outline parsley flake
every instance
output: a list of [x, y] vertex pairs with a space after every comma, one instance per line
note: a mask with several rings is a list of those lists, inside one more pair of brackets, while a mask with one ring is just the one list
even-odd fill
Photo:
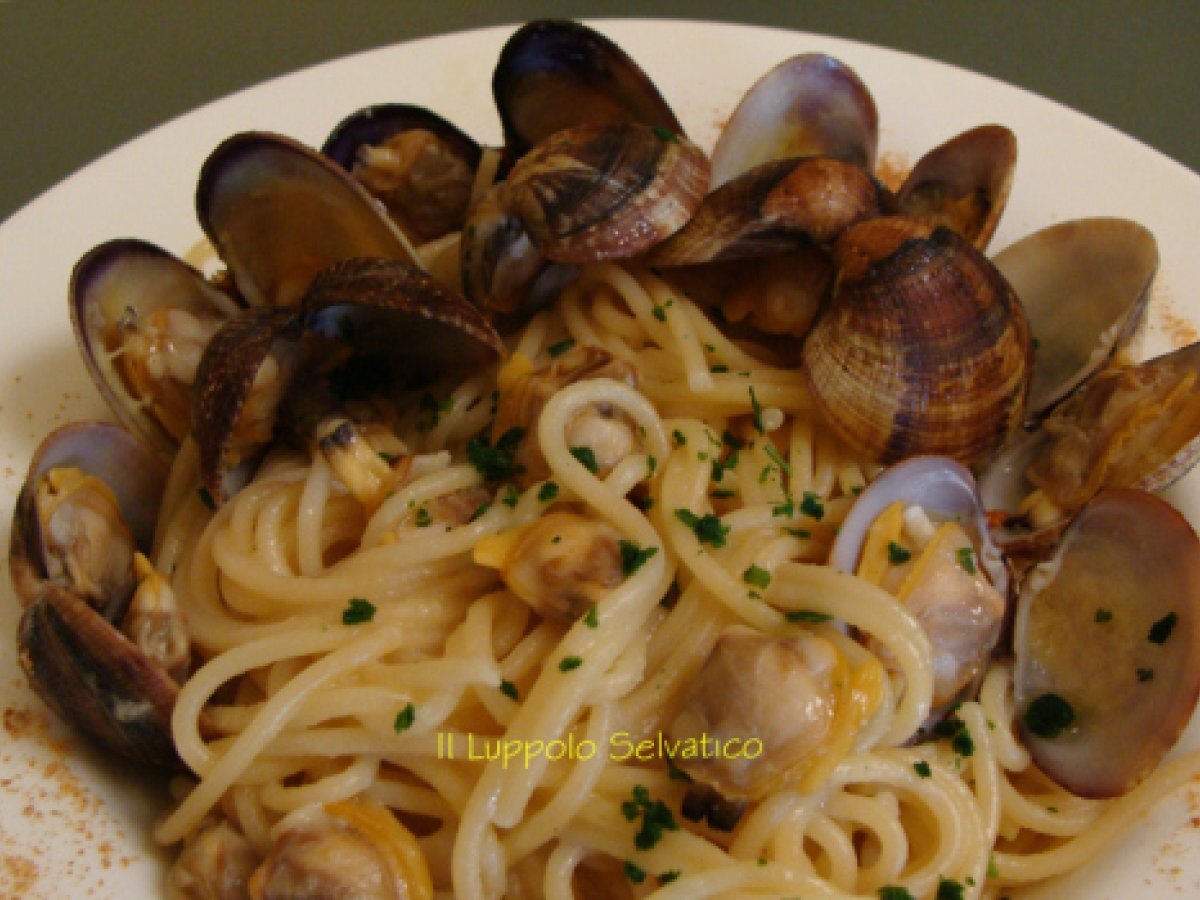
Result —
[[631, 861], [626, 860], [623, 865], [625, 874], [628, 880], [635, 884], [640, 884], [644, 882], [646, 878], [646, 872], [640, 867]]
[[964, 888], [962, 884], [954, 880], [942, 878], [939, 878], [938, 888], [935, 896], [935, 900], [964, 900]]
[[598, 466], [593, 448], [589, 446], [576, 446], [570, 448], [570, 454], [585, 467], [590, 472], [594, 475], [598, 473]]
[[686, 436], [680, 429], [675, 429], [672, 433], [672, 437], [677, 447], [681, 447], [686, 446], [687, 442]]
[[482, 438], [471, 439], [467, 447], [467, 458], [485, 480], [492, 482], [504, 480], [523, 471], [523, 467], [515, 465], [515, 454], [517, 446], [525, 435], [525, 430], [520, 427], [514, 427], [507, 430], [496, 442], [494, 446], [489, 444]]
[[789, 477], [793, 474], [789, 463], [784, 459], [772, 443], [768, 441], [764, 443], [764, 451], [771, 460], [783, 473]]
[[888, 543], [887, 550], [889, 562], [893, 565], [900, 565], [909, 561], [912, 557], [912, 553], [897, 542], [892, 541]]
[[360, 624], [372, 621], [376, 611], [375, 605], [368, 600], [361, 598], [352, 598], [343, 612], [342, 619], [344, 625], [351, 625]]
[[651, 126], [652, 133], [661, 140], [668, 143], [679, 143], [679, 137], [670, 130], [664, 127], [655, 125], [657, 126]]
[[929, 778], [932, 774], [931, 765], [926, 761], [919, 761], [913, 764], [913, 767], [917, 775], [922, 778]]
[[502, 496], [501, 502], [510, 508], [515, 508], [520, 498], [520, 493], [514, 485], [510, 484], [505, 486]]
[[1100, 608], [1096, 610], [1094, 617], [1094, 622], [1098, 624], [1102, 624], [1110, 622], [1113, 617], [1111, 610]]
[[568, 338], [548, 346], [547, 351], [551, 358], [557, 358], [572, 348], [575, 344], [574, 339]]
[[1035, 735], [1045, 739], [1055, 739], [1075, 721], [1075, 713], [1070, 704], [1058, 694], [1047, 693], [1041, 695], [1031, 702], [1024, 715], [1025, 726]]
[[811, 539], [811, 532], [807, 530], [803, 529], [788, 528], [786, 530], [788, 534], [801, 539]]
[[969, 575], [976, 575], [976, 569], [973, 547], [961, 547], [956, 552], [957, 561], [959, 566]]
[[556, 482], [552, 481], [547, 481], [541, 487], [536, 498], [541, 502], [548, 503], [557, 498], [559, 492], [559, 488]]
[[785, 618], [788, 622], [795, 623], [820, 623], [828, 621], [833, 618], [831, 614], [808, 610], [798, 610], [785, 613]]
[[211, 511], [216, 511], [217, 505], [210, 491], [204, 486], [197, 487], [197, 495], [205, 506]]
[[622, 571], [626, 576], [633, 575], [641, 566], [658, 552], [658, 547], [650, 547], [642, 548], [637, 542], [629, 540], [620, 540], [619, 545]]
[[1176, 625], [1178, 620], [1178, 616], [1175, 612], [1171, 612], [1153, 624], [1146, 639], [1151, 642], [1159, 645], [1163, 644], [1168, 640]]
[[749, 386], [749, 393], [752, 409], [752, 421], [755, 428], [759, 434], [765, 434], [765, 429], [762, 418], [763, 409], [756, 396], [754, 386]]
[[771, 575], [769, 571], [756, 565], [752, 565], [743, 572], [743, 581], [748, 584], [763, 590], [767, 589], [771, 580]]
[[710, 372], [713, 374], [724, 374], [729, 372], [729, 365], [721, 364], [716, 365], [710, 366]]
[[661, 801], [651, 799], [648, 789], [641, 785], [636, 785], [632, 790], [632, 800], [624, 801], [621, 806], [622, 815], [629, 821], [634, 821], [641, 815], [642, 824], [635, 838], [635, 845], [639, 851], [647, 851], [654, 848], [662, 838], [664, 831], [676, 831], [680, 829], [669, 807]]
[[720, 519], [715, 515], [710, 513], [700, 517], [686, 508], [675, 509], [676, 518], [693, 530], [699, 542], [709, 544], [715, 548], [724, 547], [730, 527], [721, 524]]
[[877, 894], [880, 900], [915, 900], [912, 894], [903, 886], [889, 886], [878, 887]]
[[428, 510], [422, 506], [417, 511], [415, 517], [415, 523], [417, 527], [424, 528], [430, 526], [432, 523], [432, 519]]
[[598, 627], [598, 609], [597, 604], [593, 603], [583, 618], [585, 625], [589, 628], [594, 629]]
[[579, 668], [583, 663], [582, 657], [572, 655], [562, 657], [558, 664], [559, 671], [564, 673], [572, 671]]
[[1138, 681], [1143, 683], [1152, 680], [1154, 677], [1154, 670], [1150, 668], [1138, 668], [1136, 672]]
[[514, 701], [519, 701], [519, 694], [517, 686], [511, 680], [503, 679], [499, 687], [499, 691]]
[[672, 869], [657, 876], [659, 881], [660, 885], [665, 885], [675, 881], [681, 876], [681, 870], [677, 869]]
[[800, 508], [801, 512], [810, 517], [819, 521], [823, 518], [825, 511], [824, 507], [818, 495], [812, 492], [805, 492]]
[[395, 733], [400, 734], [412, 727], [415, 721], [416, 711], [414, 704], [410, 702], [401, 710], [396, 715], [393, 725]]

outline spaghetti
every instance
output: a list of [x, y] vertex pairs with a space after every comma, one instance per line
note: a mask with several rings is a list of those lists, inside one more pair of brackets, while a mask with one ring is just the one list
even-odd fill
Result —
[[[1015, 732], [1011, 665], [992, 660], [977, 699], [958, 706], [950, 735], [912, 743], [934, 704], [933, 648], [919, 621], [883, 587], [824, 566], [838, 524], [878, 468], [855, 457], [817, 422], [800, 372], [768, 363], [771, 354], [731, 341], [682, 293], [646, 271], [593, 264], [517, 334], [506, 368], [428, 388], [432, 403], [410, 396], [393, 428], [405, 447], [406, 468], [375, 508], [356, 499], [322, 452], [274, 451], [250, 484], [216, 512], [196, 496], [197, 454], [186, 442], [172, 472], [153, 562], [171, 576], [203, 663], [181, 689], [172, 722], [178, 753], [195, 775], [155, 834], [170, 845], [223, 818], [262, 859], [308, 810], [365, 797], [390, 809], [415, 833], [438, 897], [481, 898], [851, 896], [990, 897], [1082, 866], [1159, 798], [1200, 774], [1200, 754], [1171, 761], [1120, 800], [1096, 801], [1072, 796], [1037, 772]], [[830, 722], [814, 755], [745, 804], [733, 831], [682, 816], [697, 788], [673, 724], [706, 664], [735, 623], [785, 641], [811, 641], [840, 666]], [[509, 587], [504, 563], [514, 534], [565, 512], [620, 540], [622, 576], [573, 620], [539, 615]], [[610, 378], [580, 379], [553, 394], [527, 432], [550, 473], [529, 485], [488, 482], [467, 454], [522, 360], [536, 373], [566, 348], [597, 348], [638, 372], [638, 386]], [[569, 438], [581, 414], [598, 409], [632, 435], [629, 450], [596, 471]], [[462, 498], [486, 498], [463, 513]]]

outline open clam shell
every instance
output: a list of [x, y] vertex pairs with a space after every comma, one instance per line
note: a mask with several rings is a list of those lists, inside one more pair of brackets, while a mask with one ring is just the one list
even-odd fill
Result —
[[765, 163], [720, 186], [707, 195], [686, 225], [647, 255], [648, 265], [679, 266], [784, 253], [807, 245], [832, 243], [849, 225], [880, 214], [880, 191], [869, 175], [859, 167], [829, 158], [796, 158]]
[[[46, 437], [33, 456], [24, 485], [16, 502], [10, 538], [9, 563], [10, 576], [18, 596], [26, 606], [34, 602], [48, 576], [45, 552], [35, 498], [38, 484], [51, 469], [72, 467], [96, 477], [111, 489], [117, 500], [120, 512], [132, 535], [135, 545], [144, 552], [148, 552], [152, 544], [161, 496], [168, 471], [162, 460], [126, 430], [117, 425], [101, 422], [81, 422], [62, 427]], [[112, 605], [120, 610], [127, 598], [112, 598]]]
[[195, 197], [200, 224], [229, 268], [242, 295], [251, 306], [295, 306], [316, 273], [334, 261], [354, 257], [376, 257], [418, 263], [415, 250], [378, 204], [347, 172], [327, 158], [288, 137], [252, 131], [232, 136], [216, 148], [203, 164]]
[[412, 105], [387, 103], [371, 106], [351, 114], [334, 128], [320, 150], [353, 175], [366, 190], [383, 203], [394, 220], [414, 244], [422, 244], [459, 229], [464, 221], [482, 151], [479, 145], [459, 128], [428, 109]]
[[171, 734], [171, 715], [178, 689], [176, 683], [101, 615], [73, 593], [47, 581], [21, 617], [18, 634], [19, 662], [38, 695], [62, 718], [101, 745], [131, 760], [166, 769], [179, 766]]
[[559, 130], [584, 124], [641, 123], [663, 129], [672, 135], [683, 135], [683, 129], [663, 97], [637, 63], [607, 37], [579, 23], [562, 20], [536, 20], [515, 31], [502, 49], [493, 77], [493, 93], [503, 127], [507, 150], [515, 160]]
[[1016, 708], [1021, 735], [1039, 769], [1074, 793], [1095, 798], [1122, 795], [1152, 771], [1186, 726], [1200, 693], [1200, 542], [1184, 518], [1166, 502], [1138, 490], [1109, 490], [1092, 499], [1067, 530], [1056, 554], [1025, 577], [1018, 602], [1014, 635]]
[[1154, 235], [1137, 223], [1119, 218], [1091, 218], [1064, 222], [1045, 228], [1007, 247], [992, 260], [1022, 300], [1036, 344], [1027, 419], [1032, 425], [1108, 363], [1115, 352], [1126, 344], [1142, 320], [1160, 259]]
[[[182, 357], [198, 356], [210, 328], [235, 314], [240, 307], [231, 297], [209, 284], [199, 272], [162, 248], [136, 239], [118, 239], [101, 244], [83, 256], [73, 270], [69, 291], [69, 312], [86, 369], [116, 417], [166, 459], [171, 458], [189, 427], [189, 383], [178, 378]], [[154, 356], [170, 342], [173, 366]], [[182, 323], [171, 330], [174, 319]]]
[[754, 167], [769, 161], [800, 156], [830, 156], [871, 171], [874, 167], [878, 141], [878, 115], [871, 93], [851, 68], [826, 54], [811, 53], [792, 57], [773, 68], [746, 93], [721, 133], [713, 152], [713, 187], [718, 187]]
[[901, 213], [952, 228], [981, 250], [986, 248], [1006, 206], [1016, 166], [1017, 144], [1015, 136], [1008, 128], [997, 125], [984, 125], [963, 132], [925, 154], [912, 169], [897, 194]]
[[1060, 406], [1034, 432], [1018, 432], [981, 477], [981, 491], [988, 508], [1015, 514], [1031, 492], [1038, 488], [1059, 514], [1053, 521], [1026, 522], [1018, 518], [996, 532], [1006, 547], [1033, 549], [1045, 545], [1088, 500], [1104, 487], [1124, 487], [1160, 491], [1189, 471], [1200, 458], [1200, 343], [1195, 343], [1136, 366], [1103, 370]]
[[952, 459], [938, 456], [919, 456], [892, 466], [865, 489], [855, 502], [842, 525], [830, 553], [829, 565], [841, 572], [855, 573], [871, 525], [892, 504], [900, 502], [908, 506], [920, 506], [934, 521], [955, 521], [961, 524], [978, 548], [978, 559], [992, 584], [1002, 596], [1007, 596], [1010, 582], [1008, 568], [1001, 552], [991, 538], [984, 508], [975, 480], [968, 469]]

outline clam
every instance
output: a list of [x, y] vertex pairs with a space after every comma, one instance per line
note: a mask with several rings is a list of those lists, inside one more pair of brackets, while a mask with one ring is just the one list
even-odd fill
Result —
[[800, 156], [829, 156], [871, 171], [874, 166], [878, 140], [878, 114], [871, 94], [853, 70], [833, 57], [811, 52], [786, 59], [761, 78], [744, 96], [720, 135], [713, 152], [713, 182], [714, 188], [765, 162]]
[[854, 573], [892, 592], [924, 629], [933, 650], [934, 707], [943, 710], [978, 682], [1000, 637], [1007, 608], [1009, 577], [1006, 562], [991, 539], [984, 510], [973, 478], [966, 468], [947, 457], [917, 457], [891, 467], [864, 491], [849, 512], [831, 551], [829, 564], [839, 571]]
[[417, 254], [403, 234], [380, 209], [378, 203], [347, 172], [327, 158], [290, 138], [264, 133], [249, 132], [235, 135], [218, 146], [202, 165], [195, 201], [200, 224], [228, 267], [242, 296], [253, 306], [294, 307], [317, 272], [333, 262], [352, 257], [371, 257], [402, 260], [416, 264]]
[[583, 125], [559, 131], [518, 161], [506, 181], [496, 185], [472, 212], [465, 227], [462, 248], [463, 285], [468, 297], [486, 309], [503, 313], [514, 313], [526, 287], [538, 276], [544, 260], [573, 264], [636, 256], [675, 233], [693, 215], [707, 188], [709, 170], [704, 153], [687, 139], [640, 124], [614, 123], [602, 125]]
[[337, 125], [322, 146], [320, 151], [350, 172], [369, 193], [383, 203], [395, 223], [414, 244], [423, 244], [462, 227], [483, 151], [475, 141], [451, 123], [425, 108], [404, 104], [380, 104], [355, 112]]
[[1027, 417], [1033, 424], [1109, 362], [1114, 353], [1124, 346], [1142, 321], [1159, 260], [1156, 242], [1150, 231], [1132, 221], [1113, 218], [1091, 218], [1060, 223], [1041, 230], [1006, 248], [994, 257], [994, 263], [1019, 296], [1028, 316], [1033, 336], [1037, 343]]
[[269, 854], [248, 880], [249, 897], [255, 900], [279, 900], [309, 897], [352, 897], [385, 900], [433, 900], [433, 889], [427, 861], [414, 835], [385, 807], [371, 800], [359, 799], [299, 809], [278, 824]]
[[[200, 456], [201, 479], [217, 503], [226, 499], [276, 432], [277, 418], [286, 411], [305, 442], [313, 436], [306, 431], [316, 426], [339, 401], [361, 390], [382, 395], [406, 376], [440, 374], [488, 366], [505, 352], [501, 339], [479, 311], [464, 298], [401, 260], [349, 259], [332, 264], [313, 279], [302, 300], [301, 310], [251, 309], [226, 324], [212, 339], [200, 363], [193, 401], [194, 431]], [[302, 376], [303, 391], [289, 392], [298, 373]], [[351, 371], [338, 367], [346, 358], [349, 348]], [[295, 394], [302, 394], [291, 408], [283, 405]]]
[[1017, 147], [1015, 135], [1007, 128], [997, 125], [985, 125], [968, 130], [926, 153], [912, 169], [898, 192], [899, 208], [904, 214], [952, 228], [981, 250], [986, 249], [1006, 205], [1016, 165]]
[[202, 350], [222, 322], [236, 313], [240, 306], [227, 294], [207, 282], [200, 273], [160, 247], [139, 240], [121, 239], [103, 243], [83, 256], [73, 270], [69, 292], [69, 307], [76, 338], [88, 372], [115, 415], [166, 459], [171, 457], [190, 428], [190, 389]]
[[1126, 792], [1152, 771], [1186, 726], [1200, 691], [1200, 542], [1184, 518], [1164, 501], [1140, 491], [1116, 489], [1098, 494], [1070, 524], [1055, 555], [1029, 572], [1022, 586], [1015, 621], [1015, 702], [1020, 733], [1038, 768], [1075, 794], [1109, 798]]
[[904, 217], [882, 217], [850, 227], [834, 245], [839, 282], [827, 312], [816, 322], [801, 355], [814, 403], [840, 438], [857, 451], [885, 464], [921, 454], [945, 455], [969, 465], [993, 455], [1022, 417], [1031, 375], [1032, 351], [1029, 325], [1017, 296], [994, 266], [962, 237], [943, 227], [931, 228]]
[[674, 135], [683, 135], [683, 129], [662, 96], [636, 62], [605, 36], [577, 22], [558, 20], [537, 20], [524, 25], [511, 36], [502, 50], [493, 77], [493, 93], [503, 127], [507, 151], [515, 160], [559, 130], [585, 124], [641, 123]]
[[1006, 546], [1026, 550], [1045, 545], [1089, 499], [1104, 487], [1127, 487], [1153, 491], [1164, 489], [1188, 471], [1200, 457], [1200, 346], [1198, 342], [1136, 366], [1107, 368], [1058, 407], [1035, 432], [1018, 433], [981, 478], [981, 489], [988, 507], [1013, 514], [997, 533]]
[[[134, 760], [165, 766], [178, 764], [170, 734], [170, 717], [177, 688], [172, 678], [114, 625], [123, 618], [136, 585], [132, 550], [148, 551], [166, 473], [159, 459], [121, 427], [103, 423], [78, 423], [51, 433], [36, 452], [15, 510], [10, 549], [10, 575], [25, 608], [18, 631], [19, 660], [33, 688], [52, 709], [101, 745]], [[34, 500], [47, 484], [64, 495], [55, 498], [50, 522], [38, 515], [47, 505]], [[79, 578], [79, 573], [97, 560], [112, 579]], [[99, 596], [83, 588], [88, 583], [101, 587]]]
[[763, 163], [719, 187], [705, 197], [688, 224], [649, 252], [646, 263], [657, 266], [679, 266], [778, 254], [814, 244], [831, 244], [851, 225], [880, 214], [880, 189], [866, 172], [856, 166], [829, 158], [795, 158]]
[[[90, 596], [94, 606], [115, 618], [122, 614], [134, 589], [133, 549], [148, 550], [153, 539], [159, 503], [166, 477], [166, 465], [126, 430], [108, 423], [86, 422], [64, 426], [46, 437], [32, 458], [25, 483], [16, 502], [10, 540], [9, 567], [15, 590], [25, 606], [33, 602], [48, 579], [81, 596]], [[86, 590], [85, 584], [104, 585], [100, 592]], [[124, 567], [114, 567], [113, 557], [124, 559]], [[96, 569], [107, 574], [97, 578]]]

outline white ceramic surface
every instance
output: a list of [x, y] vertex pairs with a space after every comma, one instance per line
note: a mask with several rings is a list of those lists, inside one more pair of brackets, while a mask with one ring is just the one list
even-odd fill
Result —
[[[64, 300], [71, 266], [87, 249], [113, 236], [141, 236], [182, 254], [199, 238], [192, 197], [200, 162], [219, 141], [238, 130], [280, 131], [316, 145], [346, 113], [370, 103], [397, 100], [425, 105], [447, 116], [483, 142], [500, 138], [489, 89], [492, 66], [510, 28], [458, 34], [380, 49], [317, 66], [235, 94], [159, 127], [91, 164], [0, 225], [0, 450], [3, 455], [0, 518], [5, 529], [32, 450], [51, 428], [105, 412], [76, 355]], [[1004, 123], [1019, 136], [1020, 161], [1008, 211], [993, 243], [994, 250], [1043, 225], [1083, 215], [1117, 215], [1143, 222], [1159, 239], [1162, 265], [1145, 332], [1134, 347], [1144, 357], [1196, 338], [1200, 314], [1200, 253], [1196, 252], [1192, 219], [1200, 203], [1200, 177], [1140, 143], [1048, 100], [947, 65], [843, 40], [776, 30], [697, 23], [640, 21], [598, 23], [648, 70], [694, 139], [710, 149], [719, 126], [748, 86], [777, 61], [802, 51], [827, 51], [855, 68], [876, 97], [881, 119], [881, 161], [885, 167], [904, 169], [926, 149], [968, 127], [987, 122]], [[163, 800], [160, 788], [91, 754], [47, 716], [19, 676], [11, 637], [0, 639], [0, 686], [5, 734], [0, 737], [0, 895], [31, 897], [138, 897], [158, 894], [164, 857], [149, 844], [149, 826]], [[1200, 817], [1200, 784], [1165, 802], [1085, 871], [1037, 895], [1060, 898], [1200, 896]], [[1200, 475], [1193, 474], [1167, 496], [1200, 524]], [[14, 635], [19, 610], [6, 578], [0, 584], [0, 635]], [[1200, 748], [1200, 724], [1194, 721], [1183, 744]]]

